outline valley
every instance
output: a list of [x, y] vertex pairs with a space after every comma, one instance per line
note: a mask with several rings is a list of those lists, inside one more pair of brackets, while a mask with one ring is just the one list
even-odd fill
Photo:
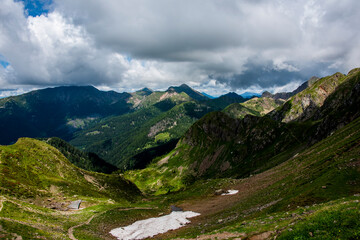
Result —
[[[186, 85], [170, 87], [165, 91], [155, 91], [145, 88], [133, 93], [103, 92], [91, 87], [80, 88], [64, 87], [40, 90], [0, 100], [0, 117], [2, 136], [0, 150], [0, 239], [117, 239], [109, 233], [113, 229], [129, 225], [139, 220], [171, 214], [171, 206], [201, 214], [182, 227], [153, 237], [158, 239], [360, 239], [360, 69], [356, 68], [346, 74], [338, 73], [322, 78], [312, 78], [293, 92], [277, 94], [265, 93], [260, 97], [243, 98], [234, 92], [212, 99]], [[68, 210], [68, 204], [78, 200], [82, 201], [79, 210]], [[220, 195], [227, 190], [238, 190], [234, 195]], [[44, 95], [54, 100], [45, 105], [42, 100]], [[22, 123], [14, 128], [16, 121]]]

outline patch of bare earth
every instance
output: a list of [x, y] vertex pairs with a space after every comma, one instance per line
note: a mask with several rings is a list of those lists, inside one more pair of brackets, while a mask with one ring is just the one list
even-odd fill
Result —
[[[288, 176], [287, 174], [279, 174], [280, 172], [284, 172], [284, 167], [288, 168], [292, 167], [285, 163], [283, 163], [277, 167], [264, 172], [239, 181], [228, 188], [240, 191], [236, 194], [223, 196], [215, 195], [206, 198], [187, 200], [177, 205], [186, 211], [192, 211], [202, 214], [199, 216], [191, 219], [191, 223], [180, 229], [188, 228], [205, 222], [212, 216], [232, 207], [243, 201], [244, 201], [253, 195], [263, 190]], [[178, 230], [174, 230], [163, 234], [157, 235], [155, 238], [161, 239], [175, 237]], [[257, 206], [252, 209], [248, 209], [252, 212], [259, 211], [280, 201], [281, 199], [270, 202], [262, 206]], [[197, 239], [213, 239], [208, 235], [200, 235]], [[234, 237], [241, 239], [241, 232]], [[261, 234], [256, 238], [253, 239], [262, 239], [261, 236], [266, 236]], [[285, 171], [290, 175], [292, 171]], [[227, 235], [228, 239], [234, 236]]]

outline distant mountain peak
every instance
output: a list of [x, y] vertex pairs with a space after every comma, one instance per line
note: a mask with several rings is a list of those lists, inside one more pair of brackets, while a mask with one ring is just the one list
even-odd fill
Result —
[[140, 95], [147, 96], [153, 93], [153, 90], [150, 89], [146, 87], [143, 88], [135, 92]]
[[185, 84], [181, 84], [180, 86], [172, 86], [167, 89], [168, 92], [174, 92], [174, 91], [178, 93], [184, 92], [190, 96], [192, 98], [196, 100], [205, 100], [210, 99], [201, 93], [195, 90], [189, 86]]

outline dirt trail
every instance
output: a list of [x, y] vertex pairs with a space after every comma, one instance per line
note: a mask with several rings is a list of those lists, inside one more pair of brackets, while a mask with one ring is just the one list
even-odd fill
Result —
[[[86, 221], [82, 223], [75, 226], [69, 228], [68, 231], [68, 237], [72, 240], [78, 240], [74, 235], [74, 229], [81, 227], [81, 226], [90, 224], [90, 223], [93, 219], [94, 218], [110, 210], [107, 210], [96, 214], [95, 214], [92, 216]], [[138, 210], [145, 210], [154, 209], [152, 208], [143, 208], [133, 207], [135, 208], [131, 208], [119, 209], [119, 211], [123, 211]]]
[[1, 212], [3, 207], [3, 203], [6, 199], [1, 198], [0, 201], [0, 212]]

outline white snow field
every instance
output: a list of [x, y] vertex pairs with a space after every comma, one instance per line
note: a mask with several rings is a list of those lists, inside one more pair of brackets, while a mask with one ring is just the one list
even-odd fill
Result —
[[220, 195], [234, 195], [238, 193], [240, 191], [238, 190], [227, 190], [227, 192]]
[[142, 239], [154, 236], [158, 234], [168, 232], [166, 231], [177, 229], [191, 222], [187, 219], [201, 215], [195, 212], [189, 211], [175, 211], [171, 213], [171, 214], [155, 218], [151, 218], [143, 220], [138, 221], [132, 224], [125, 227], [122, 227], [111, 230], [109, 233], [116, 237], [120, 240], [127, 240]]

